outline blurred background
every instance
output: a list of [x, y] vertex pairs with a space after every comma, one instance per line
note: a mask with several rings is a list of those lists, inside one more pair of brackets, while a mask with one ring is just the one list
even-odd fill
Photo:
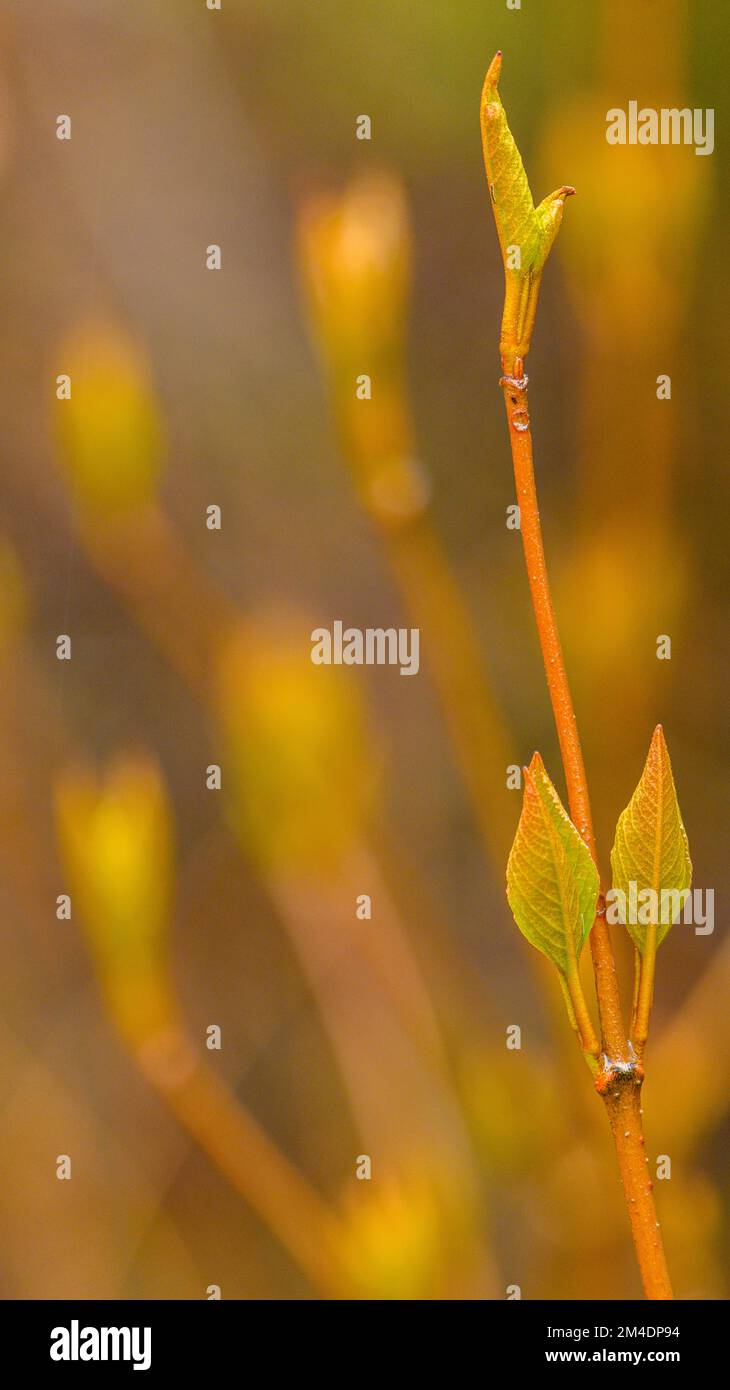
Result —
[[[295, 0], [146, 0], [10, 0], [0, 20], [0, 168], [2, 447], [0, 482], [0, 893], [4, 941], [0, 1022], [0, 1291], [5, 1298], [509, 1298], [637, 1298], [640, 1288], [606, 1120], [572, 1037], [552, 970], [520, 937], [505, 902], [504, 869], [521, 802], [506, 773], [539, 749], [562, 795], [564, 788], [517, 534], [505, 524], [513, 492], [497, 351], [503, 280], [480, 151], [477, 102], [493, 51], [505, 51], [501, 93], [537, 200], [565, 181], [577, 186], [545, 276], [529, 367], [540, 503], [604, 865], [658, 720], [665, 728], [699, 888], [715, 890], [715, 934], [676, 925], [660, 955], [644, 1099], [648, 1153], [671, 1157], [671, 1176], [654, 1190], [678, 1297], [727, 1297], [730, 1106], [730, 950], [724, 930], [727, 852], [728, 482], [723, 405], [729, 302], [723, 91], [730, 20], [712, 0], [564, 0], [512, 10], [496, 0], [295, 4]], [[313, 667], [309, 633], [340, 618], [347, 627], [420, 627], [421, 673], [405, 680], [392, 667]], [[605, 143], [607, 109], [639, 105], [715, 108], [715, 154], [699, 159], [691, 146], [615, 147]], [[628, 936], [614, 931], [626, 1005], [632, 980]], [[358, 374], [372, 374], [373, 400], [355, 399]], [[656, 660], [657, 636], [671, 636], [671, 661]], [[371, 139], [355, 138], [359, 116], [371, 117]], [[657, 399], [658, 376], [671, 377], [671, 399]]]

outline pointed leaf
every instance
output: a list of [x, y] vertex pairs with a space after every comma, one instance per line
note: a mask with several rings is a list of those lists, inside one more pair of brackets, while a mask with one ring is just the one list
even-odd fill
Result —
[[[656, 914], [656, 946], [665, 938], [676, 913], [677, 901], [666, 900], [662, 906], [661, 893], [680, 894], [680, 902], [691, 883], [692, 869], [687, 839], [678, 804], [669, 755], [662, 728], [659, 724], [654, 733], [641, 779], [629, 804], [619, 818], [611, 860], [614, 888], [622, 891], [629, 909], [625, 916], [635, 915], [630, 910], [633, 899], [641, 911], [642, 901], [639, 897], [645, 889], [652, 889], [657, 896], [659, 910]], [[648, 931], [648, 923], [626, 921], [627, 929], [641, 953], [645, 948]]]
[[550, 959], [565, 976], [574, 967], [594, 920], [599, 890], [599, 877], [589, 851], [568, 816], [537, 752], [525, 774], [523, 809], [507, 867], [507, 897], [517, 924], [527, 940]]
[[566, 184], [535, 207], [520, 153], [509, 128], [498, 90], [502, 59], [501, 53], [497, 53], [488, 70], [483, 87], [480, 112], [484, 160], [505, 272], [505, 298], [500, 339], [500, 352], [505, 373], [522, 375], [522, 365], [529, 350], [536, 312], [542, 271], [561, 222], [565, 199], [576, 191]]
[[481, 103], [481, 121], [484, 161], [503, 258], [509, 246], [519, 246], [521, 254], [520, 270], [511, 272], [517, 279], [542, 270], [560, 224], [565, 198], [576, 190], [566, 185], [550, 195], [536, 209], [520, 154], [509, 127], [498, 89], [502, 60], [501, 52], [496, 54], [488, 70], [483, 87]]

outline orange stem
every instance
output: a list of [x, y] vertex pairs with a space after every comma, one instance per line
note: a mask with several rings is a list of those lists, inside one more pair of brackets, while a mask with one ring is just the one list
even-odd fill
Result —
[[[648, 1174], [642, 1127], [640, 1097], [643, 1072], [630, 1053], [624, 1028], [615, 964], [605, 914], [605, 898], [602, 890], [590, 940], [606, 1069], [595, 1083], [608, 1111], [645, 1294], [650, 1299], [669, 1299], [673, 1297]], [[565, 775], [571, 816], [598, 867], [587, 781], [574, 708], [562, 651], [545, 558], [535, 482], [527, 390], [523, 359], [503, 357], [502, 385], [506, 407], [524, 552], [532, 601]]]

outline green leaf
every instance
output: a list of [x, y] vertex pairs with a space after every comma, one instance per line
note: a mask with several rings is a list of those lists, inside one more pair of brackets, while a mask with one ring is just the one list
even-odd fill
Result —
[[535, 753], [525, 776], [523, 809], [507, 867], [507, 897], [518, 927], [529, 942], [549, 958], [565, 976], [573, 973], [587, 935], [593, 925], [599, 890], [599, 877], [589, 851], [567, 814], [539, 756]]
[[[669, 755], [662, 728], [659, 724], [654, 732], [642, 776], [629, 804], [619, 818], [611, 860], [614, 889], [621, 891], [629, 908], [634, 898], [642, 915], [642, 893], [649, 888], [656, 894], [658, 911], [652, 912], [652, 922], [656, 928], [655, 945], [659, 945], [668, 933], [678, 903], [669, 897], [662, 903], [661, 894], [680, 894], [680, 902], [691, 883], [692, 869], [687, 839], [677, 799]], [[627, 929], [640, 952], [644, 953], [649, 935], [649, 923], [626, 921]], [[628, 910], [625, 916], [635, 915]]]
[[484, 159], [499, 239], [504, 258], [509, 246], [519, 246], [521, 253], [521, 269], [507, 272], [519, 279], [541, 273], [560, 225], [565, 198], [576, 191], [571, 186], [564, 186], [552, 193], [536, 208], [534, 204], [521, 156], [509, 127], [498, 89], [502, 55], [498, 53], [490, 65], [483, 88], [480, 111]]
[[[521, 364], [529, 350], [536, 312], [542, 271], [561, 223], [565, 199], [576, 191], [572, 186], [563, 185], [535, 207], [519, 151], [509, 128], [498, 90], [502, 59], [501, 53], [496, 54], [487, 72], [482, 93], [480, 112], [484, 160], [503, 261], [505, 277], [505, 298], [500, 339], [500, 353], [506, 374], [522, 373]], [[519, 248], [519, 260], [516, 264], [515, 248]]]

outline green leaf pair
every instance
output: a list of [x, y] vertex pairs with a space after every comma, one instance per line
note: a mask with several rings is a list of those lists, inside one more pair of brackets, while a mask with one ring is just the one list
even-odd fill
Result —
[[[507, 897], [518, 926], [528, 941], [551, 960], [565, 978], [572, 974], [595, 918], [600, 886], [598, 873], [589, 851], [566, 812], [537, 752], [525, 772], [523, 808], [507, 868]], [[625, 904], [641, 900], [645, 890], [652, 889], [659, 903], [662, 893], [683, 895], [690, 885], [692, 869], [662, 728], [656, 727], [642, 776], [630, 803], [620, 817], [611, 858], [614, 890], [622, 890]], [[650, 938], [654, 949], [666, 935], [672, 919], [662, 920], [660, 912], [652, 922], [625, 921], [638, 950], [643, 953]]]

